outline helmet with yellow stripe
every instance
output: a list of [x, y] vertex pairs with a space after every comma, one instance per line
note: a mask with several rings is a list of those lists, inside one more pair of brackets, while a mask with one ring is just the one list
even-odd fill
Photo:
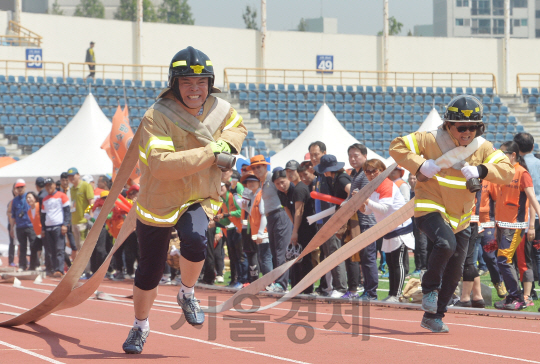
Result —
[[482, 135], [484, 131], [483, 116], [483, 106], [479, 99], [471, 95], [461, 95], [452, 99], [447, 106], [444, 116], [444, 122], [459, 123], [465, 123], [476, 122], [481, 125], [476, 132], [476, 136]]
[[218, 93], [222, 92], [218, 88], [214, 87], [215, 76], [212, 62], [206, 54], [190, 46], [177, 52], [172, 59], [169, 67], [168, 84], [176, 98], [183, 102], [176, 85], [177, 79], [181, 77], [208, 77], [209, 81], [209, 93]]

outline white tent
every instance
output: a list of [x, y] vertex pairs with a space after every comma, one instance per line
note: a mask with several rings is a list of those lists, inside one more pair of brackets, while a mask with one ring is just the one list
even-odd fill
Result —
[[435, 108], [432, 108], [432, 109], [422, 124], [417, 131], [421, 132], [424, 131], [436, 130], [439, 126], [443, 124], [443, 122], [439, 114]]
[[53, 139], [36, 152], [24, 159], [0, 169], [0, 221], [0, 250], [8, 248], [1, 244], [9, 244], [6, 211], [8, 202], [12, 199], [12, 186], [16, 179], [23, 178], [27, 184], [26, 191], [35, 191], [35, 178], [40, 177], [51, 177], [58, 179], [61, 173], [72, 167], [76, 167], [81, 175], [88, 174], [96, 176], [112, 172], [112, 163], [105, 151], [100, 148], [104, 140], [111, 133], [112, 124], [101, 110], [92, 94], [89, 94], [78, 112], [65, 128]]
[[[313, 119], [304, 131], [290, 144], [278, 153], [271, 157], [271, 168], [280, 166], [284, 168], [287, 162], [293, 159], [299, 162], [303, 161], [306, 153], [308, 153], [308, 148], [311, 143], [317, 141], [321, 141], [325, 143], [327, 149], [327, 153], [335, 156], [339, 162], [345, 162], [346, 168], [350, 168], [347, 150], [350, 145], [360, 142], [347, 132], [339, 122], [326, 104], [323, 104]], [[386, 163], [386, 159], [368, 149], [367, 159], [372, 159], [376, 158]]]

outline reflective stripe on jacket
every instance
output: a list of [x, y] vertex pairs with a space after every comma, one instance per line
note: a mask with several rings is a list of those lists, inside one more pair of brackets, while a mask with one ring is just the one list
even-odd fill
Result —
[[[435, 176], [426, 182], [417, 182], [415, 190], [416, 197], [415, 210], [415, 217], [419, 217], [432, 212], [439, 212], [452, 227], [456, 233], [466, 228], [469, 224], [474, 203], [475, 195], [466, 189], [466, 180], [460, 170], [450, 168], [442, 170]], [[423, 163], [428, 159], [436, 160], [442, 153], [433, 135], [429, 132], [417, 132], [394, 139], [390, 146], [390, 154], [399, 165], [407, 169], [411, 173], [416, 174]], [[464, 160], [472, 166], [483, 164], [488, 170], [485, 180], [497, 183], [507, 183], [511, 180], [514, 170], [507, 157], [499, 150], [495, 150], [490, 142], [486, 141], [472, 155]], [[457, 147], [457, 141], [453, 139]]]

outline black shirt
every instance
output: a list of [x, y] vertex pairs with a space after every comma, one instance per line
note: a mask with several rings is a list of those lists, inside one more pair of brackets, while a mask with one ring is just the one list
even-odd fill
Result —
[[347, 199], [348, 195], [348, 194], [345, 190], [345, 186], [352, 183], [352, 179], [346, 172], [342, 172], [337, 174], [336, 174], [333, 180], [333, 196], [336, 197], [343, 199]]
[[310, 190], [313, 186], [308, 187], [302, 182], [297, 184], [294, 190], [293, 199], [294, 202], [300, 202], [304, 203], [304, 208], [302, 216], [302, 220], [298, 231], [299, 239], [310, 241], [317, 231], [317, 224], [309, 225], [307, 221], [307, 217], [315, 214], [315, 210], [314, 201], [310, 194]]
[[290, 186], [286, 194], [280, 191], [278, 191], [278, 196], [283, 207], [287, 207], [294, 219], [295, 207], [293, 197], [294, 192], [295, 188], [294, 184], [290, 183]]

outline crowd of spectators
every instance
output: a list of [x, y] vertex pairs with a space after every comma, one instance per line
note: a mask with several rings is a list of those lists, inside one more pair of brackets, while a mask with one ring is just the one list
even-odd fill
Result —
[[[8, 204], [8, 227], [10, 235], [8, 254], [9, 265], [21, 270], [44, 271], [47, 277], [62, 278], [70, 267], [78, 252], [82, 247], [89, 230], [99, 215], [112, 183], [110, 176], [105, 175], [99, 176], [97, 188], [91, 175], [81, 176], [76, 168], [71, 168], [60, 175], [60, 179], [56, 181], [50, 177], [37, 177], [35, 184], [35, 191], [27, 191], [28, 187], [24, 179], [18, 179], [13, 186], [13, 198]], [[80, 279], [88, 279], [102, 264], [111, 250], [127, 213], [126, 208], [122, 209], [115, 204], [100, 235], [90, 261]], [[138, 246], [136, 234], [132, 233], [121, 248], [115, 253], [113, 261], [108, 271], [108, 278], [115, 280], [133, 279], [138, 257]], [[138, 185], [134, 184], [125, 188], [122, 193], [129, 203], [136, 201], [139, 189]]]
[[[348, 147], [348, 159], [351, 169], [344, 169], [345, 163], [328, 154], [324, 143], [315, 140], [309, 147], [303, 161], [290, 160], [284, 168], [270, 169], [270, 163], [261, 155], [255, 156], [237, 170], [223, 170], [220, 196], [223, 203], [219, 213], [209, 223], [207, 257], [200, 281], [207, 284], [224, 283], [239, 290], [299, 254], [328, 220], [330, 215], [310, 224], [307, 218], [336, 205], [311, 197], [312, 190], [345, 200], [359, 191], [387, 167], [380, 160], [367, 158], [367, 148], [359, 143]], [[24, 270], [44, 270], [48, 276], [61, 278], [82, 246], [89, 229], [99, 215], [112, 183], [108, 176], [100, 176], [96, 188], [92, 176], [81, 176], [76, 168], [71, 168], [55, 182], [52, 178], [36, 178], [35, 191], [28, 191], [25, 181], [19, 178], [13, 186], [13, 199], [7, 204], [10, 236], [9, 264]], [[493, 236], [493, 229], [487, 228], [480, 208], [482, 199], [496, 201], [497, 187], [486, 187], [477, 195], [479, 219], [470, 225], [476, 230], [469, 249], [466, 270], [473, 269], [472, 280], [464, 282], [462, 296], [450, 303], [470, 308], [471, 292], [473, 305], [482, 299], [477, 277], [489, 273], [494, 286], [504, 302], [523, 296], [522, 308], [528, 306], [536, 296], [534, 286], [540, 267], [540, 227], [533, 207], [540, 199], [540, 160], [532, 155], [534, 140], [530, 134], [521, 133], [501, 147], [513, 164], [519, 163], [531, 175], [519, 186], [531, 201], [520, 201], [531, 215], [529, 231], [536, 231], [536, 237], [529, 242], [523, 238], [520, 248], [513, 249], [511, 258], [488, 249]], [[383, 300], [399, 303], [406, 277], [420, 277], [429, 264], [430, 241], [416, 226], [412, 219], [377, 241], [370, 244], [320, 278], [319, 285], [306, 288], [302, 293], [331, 297], [367, 300], [378, 300], [379, 279], [389, 278], [389, 293]], [[316, 266], [346, 243], [401, 207], [415, 196], [416, 177], [412, 174], [404, 181], [405, 170], [398, 166], [344, 227], [337, 227], [334, 235], [267, 287], [268, 291], [283, 293], [296, 285]], [[99, 268], [112, 248], [127, 213], [125, 209], [115, 206], [101, 232], [89, 263], [81, 279], [87, 279]], [[114, 256], [107, 277], [114, 280], [133, 279], [138, 257], [137, 235], [134, 231]], [[168, 265], [160, 284], [179, 284], [181, 271]], [[138, 185], [125, 187], [123, 194], [131, 204], [137, 199]], [[226, 258], [229, 262], [230, 280], [225, 283]], [[19, 262], [15, 264], [15, 247], [19, 245]], [[414, 270], [409, 267], [409, 253], [414, 257]], [[511, 286], [510, 295], [506, 290], [505, 284]]]

